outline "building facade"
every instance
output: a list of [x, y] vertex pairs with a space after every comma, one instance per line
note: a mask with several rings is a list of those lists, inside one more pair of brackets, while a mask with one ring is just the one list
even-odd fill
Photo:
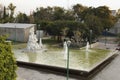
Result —
[[34, 28], [34, 30], [36, 25], [34, 24], [28, 24], [14, 23], [7, 23], [5, 24], [0, 24], [0, 35], [8, 35], [8, 40], [10, 40], [22, 42], [27, 42], [29, 37], [29, 32], [31, 28]]
[[117, 13], [116, 10], [111, 10], [111, 14], [114, 16], [116, 16]]
[[113, 26], [109, 31], [111, 33], [116, 34], [120, 34], [120, 18], [115, 25], [114, 24], [114, 28]]

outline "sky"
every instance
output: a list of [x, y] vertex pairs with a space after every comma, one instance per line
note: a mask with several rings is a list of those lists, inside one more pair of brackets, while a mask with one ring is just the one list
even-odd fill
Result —
[[95, 7], [102, 6], [106, 5], [107, 6], [112, 10], [118, 10], [120, 7], [120, 2], [119, 4], [120, 0], [0, 0], [0, 4], [1, 4], [7, 7], [10, 3], [14, 3], [12, 4], [16, 6], [15, 12], [16, 10], [16, 15], [19, 11], [27, 14], [30, 14], [30, 11], [36, 10], [36, 8], [40, 7], [44, 7], [51, 6], [49, 7], [57, 6], [64, 7], [66, 9], [70, 8], [74, 5], [77, 4], [81, 4], [84, 6], [92, 7], [90, 6]]

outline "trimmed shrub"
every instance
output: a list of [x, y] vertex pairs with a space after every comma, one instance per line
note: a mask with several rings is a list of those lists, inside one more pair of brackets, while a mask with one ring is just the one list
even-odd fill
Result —
[[11, 47], [10, 43], [6, 42], [5, 41], [6, 37], [4, 36], [0, 36], [0, 80], [16, 80], [16, 68], [17, 70], [16, 60], [15, 60], [13, 52], [11, 51]]

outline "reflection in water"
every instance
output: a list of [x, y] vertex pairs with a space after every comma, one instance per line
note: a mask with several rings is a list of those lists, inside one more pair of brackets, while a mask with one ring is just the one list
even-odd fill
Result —
[[87, 51], [86, 50], [85, 55], [86, 60], [90, 59], [89, 58], [89, 52]]
[[86, 56], [85, 54], [86, 64], [86, 65], [89, 69], [90, 63], [90, 58], [89, 60], [90, 55], [88, 51], [85, 52]]
[[[47, 51], [39, 51], [36, 53], [26, 53], [21, 51], [23, 50], [16, 50], [14, 51], [15, 55], [15, 57], [16, 57], [18, 61], [30, 62], [33, 63], [42, 64], [61, 67], [66, 67], [66, 60], [64, 60], [63, 55], [62, 53], [61, 55], [61, 51], [64, 49], [53, 48], [55, 49], [51, 48], [49, 50], [49, 47]], [[70, 50], [70, 68], [72, 69], [76, 69], [90, 71], [88, 70], [92, 68], [90, 67], [92, 67], [96, 64], [98, 63], [105, 58], [106, 58], [109, 51], [107, 50], [101, 50], [87, 51], [87, 53], [85, 49], [81, 49], [83, 50]], [[98, 52], [100, 53], [97, 53]]]
[[35, 53], [25, 53], [27, 56], [28, 57], [28, 61], [33, 63], [34, 62], [35, 63], [37, 59], [37, 54]]

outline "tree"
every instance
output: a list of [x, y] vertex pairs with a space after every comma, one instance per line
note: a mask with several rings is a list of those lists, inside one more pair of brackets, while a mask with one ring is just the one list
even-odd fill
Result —
[[70, 10], [66, 10], [65, 9], [64, 14], [63, 16], [64, 20], [71, 21], [75, 20], [74, 17], [74, 12]]
[[11, 3], [10, 3], [8, 7], [8, 8], [10, 11], [9, 22], [13, 22], [14, 20], [14, 16], [13, 18], [15, 8], [17, 7], [15, 6]]
[[77, 4], [73, 6], [74, 16], [75, 14], [80, 18], [82, 18], [82, 12], [84, 12], [87, 8], [87, 7], [80, 4]]
[[14, 55], [11, 50], [11, 46], [10, 43], [6, 42], [5, 41], [6, 37], [4, 36], [0, 36], [0, 80], [16, 80], [16, 72], [15, 72], [17, 67], [16, 64], [16, 59], [15, 61]]
[[74, 44], [79, 47], [80, 47], [81, 39], [82, 39], [81, 34], [82, 33], [78, 30], [74, 30], [73, 33], [74, 34], [73, 39], [73, 44]]
[[2, 13], [0, 13], [1, 17], [0, 15], [0, 21], [1, 23], [5, 23], [9, 21], [9, 13], [8, 15], [7, 11], [8, 10], [4, 5]]
[[64, 8], [58, 7], [54, 7], [53, 10], [54, 8], [53, 16], [53, 20], [64, 20], [64, 10], [65, 12]]
[[102, 24], [98, 17], [94, 15], [91, 15], [87, 14], [85, 18], [85, 23], [88, 27], [88, 30], [86, 34], [88, 35], [87, 39], [88, 38], [89, 40], [90, 35], [89, 35], [90, 33], [89, 29], [90, 30], [91, 29], [92, 30], [94, 34], [93, 33], [93, 38], [94, 38], [101, 34], [101, 33], [103, 29], [102, 25], [100, 24]]
[[110, 29], [109, 28], [113, 27], [116, 21], [116, 18], [113, 16], [112, 15], [110, 9], [109, 11], [109, 7], [105, 6], [99, 6], [101, 7], [97, 7], [95, 13], [95, 15], [99, 17], [101, 21], [102, 25], [104, 29], [106, 28]]
[[[94, 38], [101, 34], [104, 29], [108, 28], [108, 29], [112, 27], [115, 23], [116, 22], [116, 18], [113, 16], [112, 16], [111, 12], [108, 7], [104, 6], [99, 6], [101, 7], [93, 8], [95, 7], [90, 7], [84, 10], [81, 14], [82, 16], [81, 15], [81, 20], [84, 21], [85, 24], [87, 25], [88, 29], [92, 29], [95, 34], [93, 34], [93, 38]], [[89, 36], [89, 33], [88, 35], [89, 31], [88, 30], [86, 34]]]
[[53, 19], [53, 15], [52, 17], [53, 13], [53, 8], [49, 7], [45, 8], [41, 7], [39, 8], [38, 9], [37, 7], [36, 12], [33, 13], [34, 19], [35, 17], [35, 22], [37, 22], [37, 23], [41, 21], [52, 21]]
[[7, 12], [8, 10], [4, 5], [4, 9], [3, 18], [3, 23], [9, 22], [9, 13]]
[[30, 21], [29, 17], [24, 13], [19, 12], [19, 13], [16, 17], [16, 21], [19, 23], [29, 23]]
[[[66, 31], [65, 28], [69, 29], [67, 30], [66, 34], [67, 34], [66, 36], [70, 38], [73, 36], [75, 36], [75, 31], [77, 31], [76, 34], [79, 33], [80, 33], [81, 40], [83, 39], [85, 41], [87, 37], [89, 40], [90, 34], [90, 29], [92, 29], [94, 34], [92, 34], [92, 39], [93, 39], [100, 35], [104, 29], [109, 28], [110, 28], [115, 24], [116, 20], [116, 18], [115, 17], [111, 15], [111, 12], [107, 6], [100, 6], [96, 8], [94, 7], [87, 7], [80, 4], [77, 4], [73, 6], [72, 10], [68, 9], [70, 10], [65, 10], [64, 8], [58, 7], [52, 7], [42, 8], [44, 7], [38, 8], [37, 7], [36, 12], [34, 12], [35, 23], [40, 24], [39, 28], [37, 29], [42, 29], [48, 32], [50, 35], [59, 37], [59, 36], [63, 35], [64, 33], [62, 34], [62, 32], [64, 32]], [[76, 14], [78, 19], [75, 22], [75, 16]]]
[[96, 8], [95, 15], [101, 18], [109, 18], [111, 15], [111, 10], [110, 12], [109, 7], [105, 6], [100, 6]]

